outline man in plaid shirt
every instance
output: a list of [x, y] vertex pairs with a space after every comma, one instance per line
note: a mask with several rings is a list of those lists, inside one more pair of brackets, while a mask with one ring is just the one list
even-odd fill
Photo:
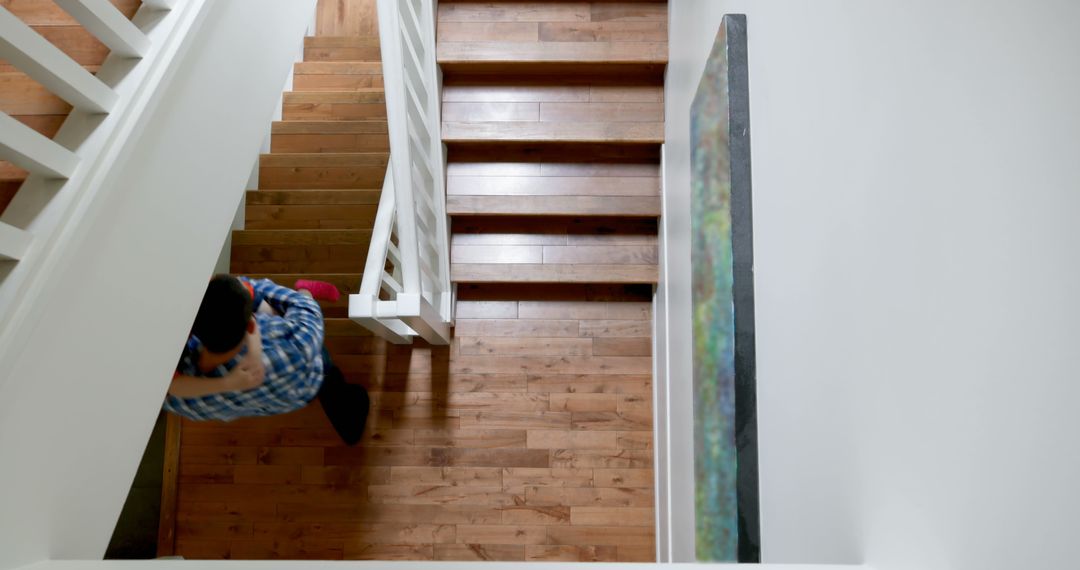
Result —
[[231, 420], [242, 417], [282, 414], [301, 408], [318, 396], [332, 425], [346, 443], [353, 445], [361, 439], [369, 407], [368, 395], [362, 386], [347, 383], [323, 346], [324, 326], [321, 310], [313, 296], [335, 300], [340, 293], [330, 283], [298, 281], [296, 291], [278, 285], [267, 279], [255, 280], [219, 274], [209, 284], [165, 401], [164, 409], [194, 420]]

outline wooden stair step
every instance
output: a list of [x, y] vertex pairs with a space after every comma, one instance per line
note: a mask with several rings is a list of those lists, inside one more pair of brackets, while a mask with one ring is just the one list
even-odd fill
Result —
[[384, 152], [375, 152], [373, 153], [274, 153], [261, 155], [260, 165], [270, 167], [317, 167], [358, 166], [386, 167], [388, 161], [389, 154]]
[[521, 70], [522, 66], [549, 65], [589, 65], [597, 73], [625, 72], [628, 66], [642, 66], [661, 69], [667, 61], [667, 2], [560, 2], [556, 3], [463, 1], [439, 4], [437, 47], [438, 60], [447, 70]]
[[668, 62], [667, 42], [612, 42], [604, 41], [582, 42], [482, 42], [472, 41], [450, 42], [438, 42], [437, 51], [438, 62], [444, 69], [478, 71], [485, 68], [521, 71], [520, 66], [532, 64], [595, 64], [607, 66], [618, 66], [621, 71], [627, 66], [662, 66]]
[[615, 283], [626, 284], [643, 283], [654, 284], [658, 282], [658, 268], [656, 264], [644, 265], [595, 265], [547, 264], [479, 264], [451, 263], [451, 281], [462, 283]]
[[[9, 204], [24, 181], [24, 178], [0, 178], [0, 214], [3, 214]], [[0, 169], [3, 169], [8, 163], [0, 161]]]
[[0, 109], [12, 116], [27, 115], [60, 115], [65, 116], [71, 111], [72, 106], [52, 93], [47, 89], [24, 73], [14, 71], [0, 73]]
[[282, 286], [292, 288], [298, 279], [310, 279], [329, 282], [335, 285], [341, 292], [341, 296], [337, 302], [319, 301], [324, 315], [327, 319], [336, 318], [347, 318], [348, 312], [348, 295], [358, 293], [363, 274], [354, 273], [248, 273], [247, 276], [254, 279], [269, 279]]
[[512, 142], [608, 143], [662, 144], [664, 140], [664, 122], [615, 122], [597, 123], [513, 121], [500, 121], [498, 122], [443, 122], [442, 140], [448, 144], [459, 143], [479, 143], [495, 141]]
[[324, 321], [325, 337], [370, 337], [374, 335], [362, 326], [347, 318], [326, 318]]
[[371, 230], [261, 230], [244, 229], [232, 231], [232, 246], [272, 246], [276, 245], [289, 246], [328, 245], [350, 245], [369, 244], [371, 235]]
[[249, 250], [242, 248], [233, 248], [231, 264], [232, 271], [242, 274], [251, 273], [290, 271], [331, 272], [356, 271], [363, 267], [367, 252], [367, 246], [360, 247], [342, 246], [338, 247], [302, 248], [275, 246], [273, 248], [257, 250]]
[[383, 119], [375, 119], [371, 120], [331, 120], [323, 121], [313, 120], [277, 121], [272, 124], [272, 134], [388, 134], [387, 121]]
[[504, 196], [476, 196], [448, 195], [447, 200], [447, 210], [450, 215], [459, 216], [517, 216], [626, 216], [631, 217], [650, 216], [655, 217], [661, 214], [660, 196], [526, 196], [522, 195]]
[[362, 190], [313, 190], [300, 189], [296, 190], [254, 190], [246, 192], [246, 205], [377, 205], [381, 195], [381, 190], [376, 189]]
[[451, 245], [458, 245], [604, 245], [609, 246], [632, 245], [657, 245], [658, 219], [651, 217], [620, 218], [616, 217], [550, 217], [530, 216], [514, 217], [500, 216], [490, 217], [469, 216], [453, 218], [452, 223]]
[[380, 48], [380, 39], [376, 36], [316, 36], [305, 38], [304, 57], [305, 61], [381, 61]]
[[295, 91], [305, 91], [320, 90], [337, 91], [361, 88], [382, 88], [383, 82], [381, 63], [367, 62], [337, 62], [303, 62], [295, 64], [294, 72], [293, 87]]
[[285, 93], [283, 103], [283, 119], [287, 121], [294, 120], [341, 120], [386, 119], [385, 94], [381, 87], [347, 91], [294, 91]]
[[260, 176], [260, 189], [360, 189], [381, 188], [385, 175], [389, 154], [384, 152], [372, 153], [275, 153], [262, 155], [259, 168]]
[[289, 121], [275, 122], [272, 127], [271, 146], [271, 153], [342, 152], [389, 152], [389, 140], [386, 120], [376, 120], [354, 121]]
[[298, 75], [382, 75], [382, 67], [381, 62], [299, 62], [294, 64], [294, 73]]
[[584, 245], [550, 244], [537, 245], [521, 244], [475, 245], [456, 243], [451, 248], [451, 262], [456, 263], [477, 263], [514, 265], [525, 264], [566, 265], [649, 265], [658, 263], [658, 249], [656, 243], [623, 244], [619, 245], [605, 244]]
[[[544, 165], [537, 164], [532, 171], [517, 175], [512, 172], [499, 173], [498, 167], [512, 168], [523, 166], [504, 163], [489, 163], [489, 175], [476, 175], [485, 165], [477, 164], [451, 163], [447, 180], [447, 196], [580, 196], [612, 197], [625, 196], [641, 197], [648, 196], [660, 196], [660, 182], [657, 176], [640, 175], [649, 173], [648, 164], [636, 171], [630, 170], [636, 165], [630, 165], [621, 173], [616, 169], [617, 165], [603, 164], [588, 165], [551, 163]], [[578, 171], [585, 174], [574, 176], [569, 168], [578, 167]], [[602, 174], [603, 170], [617, 174]], [[543, 166], [550, 172], [545, 176]], [[587, 172], [590, 167], [596, 171]]]
[[265, 231], [239, 230], [234, 232], [231, 253], [231, 266], [234, 272], [245, 273], [304, 272], [333, 273], [345, 273], [362, 269], [368, 251], [371, 230], [337, 231], [316, 230], [312, 231]]
[[335, 205], [250, 205], [246, 208], [245, 225], [248, 229], [271, 229], [290, 230], [307, 229], [311, 230], [322, 229], [369, 229], [373, 226], [378, 204], [350, 205]]
[[452, 279], [462, 282], [545, 283], [550, 282], [600, 283], [651, 283], [655, 281], [658, 258], [657, 218], [504, 216], [500, 217], [470, 217], [454, 217], [452, 225], [451, 252]]

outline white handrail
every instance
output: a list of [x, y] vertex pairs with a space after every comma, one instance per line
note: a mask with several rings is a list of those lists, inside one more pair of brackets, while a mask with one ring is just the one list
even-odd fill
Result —
[[350, 297], [350, 317], [392, 343], [409, 343], [416, 335], [433, 344], [449, 344], [453, 319], [453, 290], [449, 276], [449, 227], [445, 204], [445, 153], [440, 134], [440, 77], [435, 55], [435, 2], [421, 0], [378, 0], [379, 26], [391, 154], [360, 292]]

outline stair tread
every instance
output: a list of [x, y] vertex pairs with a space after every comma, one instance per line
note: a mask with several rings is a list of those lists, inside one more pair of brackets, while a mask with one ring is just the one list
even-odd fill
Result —
[[564, 264], [493, 264], [451, 263], [451, 278], [452, 282], [467, 283], [658, 283], [658, 266], [654, 264], [628, 265], [606, 265], [596, 264], [586, 265]]
[[452, 67], [459, 64], [526, 65], [531, 63], [550, 64], [574, 64], [578, 63], [599, 64], [666, 64], [668, 60], [667, 41], [643, 42], [594, 41], [590, 42], [519, 42], [497, 41], [440, 41], [437, 46], [437, 58], [440, 65]]
[[381, 62], [381, 46], [378, 36], [318, 36], [305, 38], [304, 60], [308, 62], [324, 61], [348, 61]]
[[450, 215], [465, 216], [506, 215], [548, 216], [659, 216], [661, 212], [660, 196], [534, 196], [512, 195], [501, 196], [449, 195], [447, 199], [447, 210]]
[[494, 141], [511, 142], [563, 142], [582, 143], [615, 142], [647, 144], [662, 144], [664, 140], [664, 122], [606, 122], [602, 123], [572, 122], [497, 121], [485, 122], [443, 122], [442, 140], [447, 143], [460, 143]]
[[378, 35], [370, 35], [366, 36], [356, 35], [350, 35], [348, 36], [309, 36], [305, 38], [304, 43], [305, 47], [368, 47], [373, 46], [377, 47], [381, 44]]
[[247, 192], [246, 201], [247, 205], [287, 205], [356, 204], [377, 205], [381, 195], [381, 189], [372, 189], [330, 189], [326, 190], [312, 189], [266, 190], [252, 190]]
[[342, 294], [337, 302], [322, 301], [320, 303], [326, 322], [336, 318], [343, 320], [347, 317], [348, 309], [348, 295], [358, 293], [362, 277], [362, 273], [312, 273], [308, 272], [286, 273], [270, 273], [248, 272], [246, 276], [255, 279], [269, 279], [278, 284], [287, 287], [292, 288], [297, 280], [302, 279], [316, 280], [329, 282], [335, 285]]
[[348, 318], [324, 318], [324, 325], [325, 333], [327, 337], [347, 336], [352, 337], [370, 337], [375, 336], [371, 332]]
[[378, 88], [360, 88], [352, 90], [300, 91], [289, 91], [284, 94], [284, 100], [285, 104], [296, 103], [385, 103], [385, 92], [383, 88]]
[[315, 62], [300, 62], [295, 64], [294, 70], [296, 75], [382, 75], [382, 62], [333, 61], [317, 61]]
[[385, 118], [363, 120], [289, 120], [272, 122], [271, 134], [388, 134], [388, 124]]
[[372, 231], [368, 229], [289, 229], [262, 230], [243, 229], [234, 231], [232, 235], [232, 246], [255, 246], [274, 245], [293, 246], [322, 245], [361, 244], [369, 243]]
[[356, 166], [386, 166], [389, 159], [389, 152], [362, 152], [358, 153], [273, 153], [260, 155], [260, 167], [266, 168], [289, 167], [323, 167]]

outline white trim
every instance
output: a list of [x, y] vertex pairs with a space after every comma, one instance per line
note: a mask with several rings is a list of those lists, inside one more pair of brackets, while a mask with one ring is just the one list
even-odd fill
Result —
[[6, 60], [52, 92], [78, 109], [101, 113], [110, 111], [117, 102], [118, 96], [114, 91], [6, 9], [0, 6], [0, 57]]
[[166, 10], [174, 8], [177, 4], [177, 0], [143, 0], [142, 5], [151, 7], [155, 9], [161, 9]]
[[[670, 428], [670, 376], [668, 368], [669, 344], [667, 293], [666, 228], [665, 201], [661, 200], [661, 214], [659, 222], [658, 245], [660, 270], [658, 284], [654, 291], [653, 308], [653, 390], [654, 420], [654, 474], [656, 514], [657, 562], [673, 562], [672, 554], [671, 519], [672, 514], [671, 489]], [[666, 146], [661, 144], [661, 160], [660, 169], [661, 197], [665, 192]]]
[[64, 147], [4, 113], [0, 110], [0, 159], [9, 161], [27, 170], [52, 178], [68, 178], [73, 174], [79, 163], [79, 157]]
[[32, 236], [30, 233], [10, 225], [0, 222], [0, 260], [12, 260], [17, 261], [26, 253], [32, 241]]

